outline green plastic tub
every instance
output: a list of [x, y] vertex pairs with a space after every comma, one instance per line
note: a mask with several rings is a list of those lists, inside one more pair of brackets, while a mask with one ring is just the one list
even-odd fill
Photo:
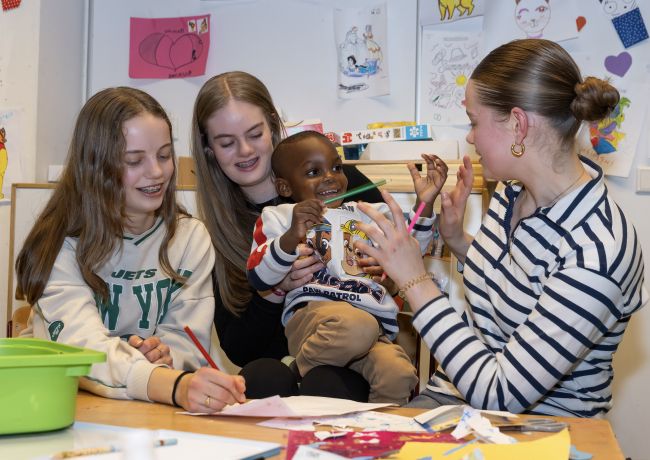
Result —
[[74, 421], [79, 376], [88, 375], [92, 363], [105, 361], [105, 353], [44, 340], [28, 338], [8, 338], [0, 340], [0, 435], [55, 430], [70, 426]]

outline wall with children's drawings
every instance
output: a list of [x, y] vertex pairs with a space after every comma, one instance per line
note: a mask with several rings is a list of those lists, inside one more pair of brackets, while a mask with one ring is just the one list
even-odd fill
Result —
[[[288, 120], [295, 121], [311, 118], [322, 118], [325, 130], [338, 131], [355, 127], [362, 128], [370, 120], [412, 119], [415, 105], [416, 1], [388, 0], [387, 28], [391, 30], [387, 53], [390, 53], [390, 95], [372, 99], [337, 100], [336, 48], [334, 36], [333, 5], [350, 6], [346, 1], [247, 0], [235, 1], [162, 0], [146, 1], [115, 0], [110, 2], [92, 1], [92, 32], [89, 72], [89, 92], [93, 93], [105, 87], [122, 84], [135, 86], [151, 93], [170, 111], [178, 140], [177, 151], [182, 155], [188, 155], [189, 122], [194, 98], [200, 87], [208, 77], [227, 70], [244, 70], [255, 74], [268, 86], [276, 105]], [[129, 79], [129, 17], [168, 17], [197, 15], [211, 13], [210, 45], [206, 75], [194, 78], [169, 80]], [[377, 2], [362, 0], [354, 5], [372, 5]]]
[[[505, 24], [514, 21], [514, 0], [473, 0], [477, 10], [492, 8], [500, 13], [467, 19], [428, 26], [422, 31], [418, 25], [418, 8], [433, 6], [427, 12], [432, 20], [439, 20], [438, 2], [421, 0], [386, 0], [386, 42], [384, 48], [390, 71], [389, 95], [371, 98], [337, 99], [336, 45], [333, 7], [370, 6], [380, 4], [381, 0], [189, 0], [116, 0], [110, 1], [78, 0], [89, 5], [89, 34], [88, 95], [108, 86], [127, 85], [139, 87], [157, 97], [172, 115], [179, 154], [188, 155], [189, 123], [193, 99], [203, 82], [210, 76], [223, 71], [241, 69], [258, 75], [269, 87], [277, 105], [290, 121], [320, 117], [326, 130], [363, 129], [368, 122], [414, 119], [427, 122], [438, 116], [451, 121], [458, 113], [435, 106], [426, 98], [432, 84], [443, 84], [431, 76], [433, 55], [427, 56], [427, 46], [436, 46], [435, 33], [468, 34], [482, 29], [487, 22], [498, 24], [480, 42], [496, 44], [513, 38], [518, 26], [507, 28]], [[187, 16], [208, 13], [212, 15], [210, 49], [205, 76], [172, 80], [132, 79], [128, 77], [129, 18]], [[630, 65], [624, 77], [608, 73], [631, 96], [635, 106], [650, 106], [642, 95], [650, 80], [650, 40], [645, 41], [625, 50], [598, 0], [549, 0], [553, 19], [570, 4], [577, 9], [576, 25], [581, 28], [576, 38], [559, 42], [591, 73], [608, 76], [604, 62], [610, 56], [621, 66], [627, 65], [623, 50], [630, 55]], [[616, 377], [614, 381], [615, 403], [609, 417], [627, 456], [637, 459], [647, 457], [644, 435], [650, 408], [650, 398], [646, 397], [650, 371], [650, 308], [645, 308], [634, 317], [615, 360]], [[28, 173], [43, 181], [45, 164], [62, 164], [65, 157], [65, 145], [71, 134], [71, 122], [79, 108], [79, 99], [72, 97], [65, 103], [59, 103], [58, 112], [40, 111], [42, 98], [48, 93], [70, 94], [61, 72], [52, 71], [33, 82], [39, 67], [35, 65], [22, 71], [21, 87], [11, 94], [19, 104], [30, 106], [38, 93], [39, 116], [32, 115], [27, 125], [29, 133], [26, 137]], [[646, 267], [650, 267], [650, 220], [646, 218], [650, 195], [636, 192], [635, 178], [637, 166], [649, 166], [650, 140], [647, 117], [635, 116], [641, 126], [635, 148], [628, 151], [629, 177], [609, 177], [609, 189], [635, 225], [645, 253]], [[39, 54], [39, 49], [28, 44], [39, 40], [36, 31], [57, 25], [63, 31], [66, 19], [52, 12], [45, 18], [33, 13], [29, 25], [9, 24], [7, 12], [0, 18], [2, 29], [11, 31], [11, 40], [2, 39], [0, 50], [6, 55], [2, 44], [20, 43], [24, 58]], [[7, 206], [0, 208], [0, 280], [6, 280], [5, 258], [8, 228]], [[56, 49], [70, 53], [70, 42], [51, 33], [48, 47], [40, 46], [51, 57], [57, 56]], [[32, 134], [52, 126], [54, 118], [47, 113], [54, 113], [68, 124], [55, 129], [49, 128], [49, 137]], [[455, 86], [463, 85], [465, 75], [457, 67], [449, 66]], [[84, 80], [83, 57], [79, 57], [80, 63], [72, 63], [68, 71]], [[636, 0], [646, 21], [650, 23], [650, 0]], [[462, 140], [463, 126], [438, 127], [439, 132], [448, 132]], [[45, 2], [24, 2], [19, 13], [25, 17], [38, 5]], [[453, 85], [448, 92], [451, 101], [463, 93]], [[544, 4], [547, 0], [523, 0], [519, 3]], [[563, 30], [554, 20], [548, 31]], [[457, 8], [452, 19], [458, 19], [461, 11]], [[650, 280], [650, 271], [646, 268], [646, 280]], [[426, 53], [418, 56], [418, 46]]]

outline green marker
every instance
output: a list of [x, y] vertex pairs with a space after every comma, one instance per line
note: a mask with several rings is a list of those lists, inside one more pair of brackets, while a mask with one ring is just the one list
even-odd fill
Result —
[[324, 200], [324, 204], [328, 204], [363, 192], [386, 184], [388, 182], [384, 179], [379, 180], [379, 181], [362, 185], [348, 191], [340, 195]]

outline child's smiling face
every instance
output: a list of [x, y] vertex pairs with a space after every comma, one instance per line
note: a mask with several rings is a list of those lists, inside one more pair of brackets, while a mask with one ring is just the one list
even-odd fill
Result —
[[[347, 190], [347, 179], [342, 168], [342, 161], [333, 144], [326, 139], [310, 137], [296, 143], [291, 154], [291, 160], [283, 161], [281, 177], [288, 183], [291, 192], [290, 197], [297, 202], [315, 198], [322, 201], [343, 193]], [[330, 208], [341, 206], [342, 200], [327, 204]]]

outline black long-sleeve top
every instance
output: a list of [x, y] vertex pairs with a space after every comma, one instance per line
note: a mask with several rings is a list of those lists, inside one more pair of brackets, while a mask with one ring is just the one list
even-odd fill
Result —
[[[241, 367], [256, 359], [265, 357], [270, 358], [280, 359], [288, 354], [288, 347], [281, 319], [283, 305], [270, 302], [264, 299], [255, 291], [251, 288], [252, 296], [245, 310], [238, 317], [231, 313], [224, 304], [219, 294], [218, 286], [214, 285], [215, 311], [214, 320], [221, 347], [232, 362]], [[353, 166], [343, 164], [343, 169], [348, 179], [348, 190], [369, 182], [368, 178]], [[382, 202], [382, 196], [376, 188], [356, 195], [355, 199], [370, 202]], [[252, 209], [260, 213], [265, 206], [278, 204], [280, 199], [276, 198], [268, 202], [252, 205]]]

